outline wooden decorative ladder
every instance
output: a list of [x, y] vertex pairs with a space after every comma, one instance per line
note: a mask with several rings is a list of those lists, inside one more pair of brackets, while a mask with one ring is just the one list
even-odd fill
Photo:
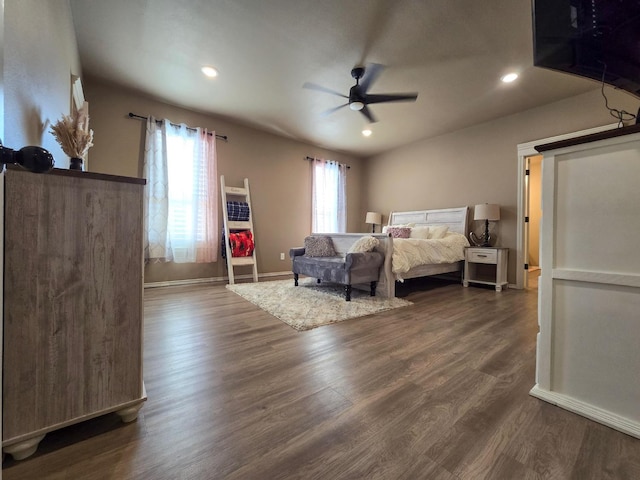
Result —
[[[230, 244], [230, 232], [242, 230], [247, 230], [251, 232], [255, 245], [255, 236], [253, 224], [253, 210], [251, 205], [249, 183], [247, 178], [244, 179], [244, 187], [236, 187], [226, 186], [223, 174], [220, 178], [224, 226], [226, 259], [229, 279], [229, 284], [235, 284], [234, 267], [251, 265], [253, 270], [253, 281], [258, 282], [257, 260], [255, 247], [251, 256], [243, 257], [232, 257], [232, 252]], [[249, 221], [230, 221], [228, 217], [227, 202], [229, 196], [236, 200], [246, 202], [249, 207]]]

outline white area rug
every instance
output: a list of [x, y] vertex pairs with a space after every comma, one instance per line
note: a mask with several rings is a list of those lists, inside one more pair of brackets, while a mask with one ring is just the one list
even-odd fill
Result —
[[409, 301], [398, 298], [371, 297], [368, 291], [353, 289], [350, 302], [345, 301], [344, 286], [328, 283], [317, 284], [315, 279], [309, 278], [300, 278], [299, 287], [295, 287], [293, 279], [228, 285], [226, 287], [299, 331], [307, 330], [320, 326], [338, 322], [348, 319], [365, 316], [392, 309], [412, 305]]

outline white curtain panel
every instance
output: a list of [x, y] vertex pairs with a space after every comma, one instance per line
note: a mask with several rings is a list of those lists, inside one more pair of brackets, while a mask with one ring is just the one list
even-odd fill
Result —
[[347, 166], [335, 162], [322, 159], [317, 159], [312, 162], [312, 232], [323, 233], [344, 233], [346, 229], [346, 176]]
[[173, 261], [177, 263], [207, 263], [216, 261], [218, 249], [218, 197], [215, 135], [204, 129], [171, 124], [167, 119], [157, 123], [153, 117], [148, 118], [145, 146], [144, 173], [148, 183], [145, 192], [145, 227], [146, 235], [145, 254], [147, 259], [155, 261]]
[[343, 164], [338, 164], [339, 175], [338, 178], [338, 186], [337, 209], [337, 233], [346, 233], [347, 211], [346, 184], [347, 171], [348, 167]]
[[167, 146], [166, 127], [169, 121], [156, 122], [155, 117], [149, 116], [146, 123], [146, 130], [143, 175], [147, 182], [145, 187], [144, 202], [145, 210], [144, 214], [145, 242], [144, 254], [146, 260], [161, 261], [172, 261], [173, 257], [168, 229], [168, 220], [169, 204], [168, 197]]

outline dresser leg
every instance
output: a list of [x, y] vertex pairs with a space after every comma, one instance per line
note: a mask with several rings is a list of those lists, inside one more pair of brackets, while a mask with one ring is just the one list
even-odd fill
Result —
[[40, 435], [3, 447], [3, 454], [8, 454], [12, 456], [15, 460], [22, 460], [32, 455], [37, 449], [40, 442], [46, 435]]

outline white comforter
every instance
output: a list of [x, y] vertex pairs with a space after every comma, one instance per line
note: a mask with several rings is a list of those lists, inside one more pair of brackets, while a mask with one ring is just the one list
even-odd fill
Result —
[[464, 247], [469, 246], [469, 242], [464, 235], [450, 232], [442, 239], [429, 239], [393, 238], [392, 272], [401, 280], [402, 274], [419, 265], [432, 264], [453, 263], [459, 261], [464, 260]]

